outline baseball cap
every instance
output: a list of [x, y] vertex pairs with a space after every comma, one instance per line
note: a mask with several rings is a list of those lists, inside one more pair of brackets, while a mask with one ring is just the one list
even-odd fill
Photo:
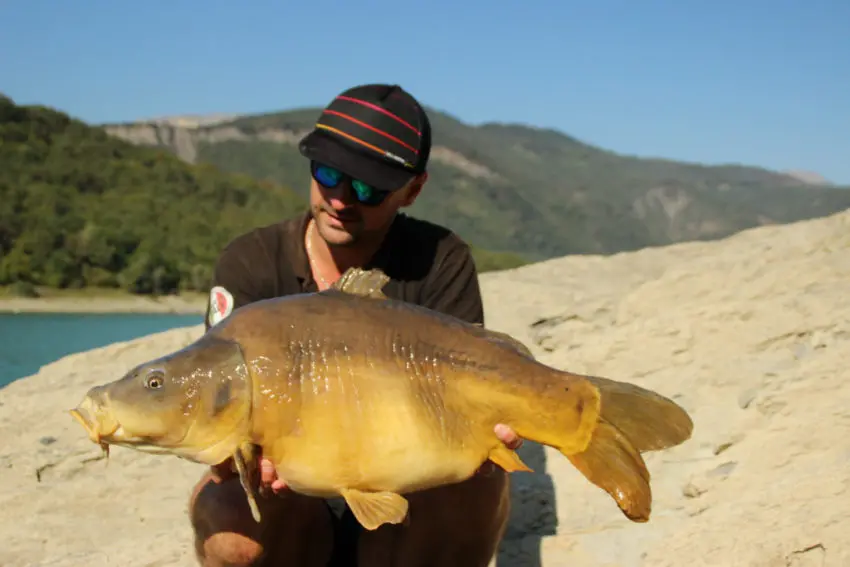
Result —
[[399, 189], [415, 176], [425, 171], [431, 150], [431, 133], [430, 122], [425, 111], [416, 99], [398, 85], [380, 84], [367, 84], [353, 87], [337, 95], [322, 112], [313, 130], [300, 141], [299, 150], [304, 157], [336, 168], [379, 189], [388, 190]]

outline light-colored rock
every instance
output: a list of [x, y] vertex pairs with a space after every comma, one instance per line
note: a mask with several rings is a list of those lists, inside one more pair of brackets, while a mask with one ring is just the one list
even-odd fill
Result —
[[[693, 439], [678, 448], [645, 457], [653, 477], [654, 509], [649, 524], [634, 524], [625, 519], [608, 496], [581, 477], [558, 453], [527, 442], [521, 452], [537, 473], [514, 475], [514, 509], [510, 531], [494, 564], [500, 567], [551, 567], [850, 566], [850, 308], [850, 211], [823, 219], [754, 229], [721, 241], [684, 244], [612, 256], [559, 259], [481, 277], [489, 325], [527, 341], [541, 359], [558, 367], [633, 381], [675, 398], [692, 413], [696, 426]], [[186, 507], [187, 494], [203, 468], [183, 461], [114, 449], [108, 467], [66, 412], [91, 385], [115, 378], [131, 365], [190, 342], [203, 330], [196, 326], [68, 357], [0, 391], [0, 566], [139, 566], [194, 565]]]
[[[111, 136], [136, 144], [168, 147], [175, 152], [178, 157], [190, 163], [196, 163], [199, 144], [254, 140], [292, 145], [297, 145], [302, 138], [309, 133], [311, 129], [265, 128], [257, 131], [247, 132], [238, 126], [226, 123], [239, 116], [233, 115], [221, 115], [207, 118], [194, 116], [180, 117], [172, 117], [128, 123], [102, 125], [104, 131]], [[471, 177], [499, 181], [503, 179], [492, 170], [455, 150], [445, 146], [435, 145], [431, 150], [430, 159], [462, 170]]]

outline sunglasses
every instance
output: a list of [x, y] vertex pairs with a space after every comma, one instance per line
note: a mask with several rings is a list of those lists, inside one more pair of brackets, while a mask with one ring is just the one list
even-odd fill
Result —
[[376, 206], [381, 204], [392, 191], [378, 189], [358, 179], [355, 179], [335, 168], [311, 160], [311, 172], [312, 176], [319, 184], [328, 189], [336, 188], [344, 179], [349, 179], [356, 200], [361, 204], [368, 206]]

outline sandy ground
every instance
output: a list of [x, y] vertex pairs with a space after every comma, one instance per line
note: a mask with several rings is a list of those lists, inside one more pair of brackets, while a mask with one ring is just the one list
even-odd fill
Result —
[[[647, 525], [628, 522], [604, 493], [587, 482], [558, 454], [527, 442], [521, 456], [538, 472], [514, 474], [512, 523], [494, 567], [702, 566], [811, 567], [850, 565], [850, 240], [850, 211], [824, 219], [750, 230], [719, 242], [683, 244], [608, 257], [567, 258], [482, 276], [489, 326], [526, 340], [542, 360], [559, 367], [632, 381], [674, 397], [694, 415], [694, 438], [676, 449], [647, 456], [654, 489], [653, 517]], [[188, 343], [202, 332], [199, 325], [67, 357], [0, 391], [0, 566], [194, 566], [186, 507], [187, 494], [202, 470], [199, 465], [115, 449], [108, 465], [66, 413], [91, 385], [114, 379], [132, 365]]]

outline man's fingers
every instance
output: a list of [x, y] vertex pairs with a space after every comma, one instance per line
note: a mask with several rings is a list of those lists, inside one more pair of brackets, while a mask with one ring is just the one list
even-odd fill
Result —
[[522, 440], [509, 426], [502, 424], [497, 424], [494, 429], [496, 435], [506, 446], [512, 450], [518, 449], [522, 444]]
[[[522, 440], [511, 428], [504, 424], [497, 424], [494, 429], [497, 438], [511, 450], [517, 450], [522, 444]], [[497, 465], [491, 461], [487, 459], [476, 472], [476, 474], [487, 476], [495, 472]]]
[[276, 479], [276, 472], [272, 463], [267, 459], [263, 458], [260, 463], [261, 477], [261, 482], [264, 484], [272, 484]]
[[274, 466], [271, 461], [263, 457], [260, 462], [261, 480], [262, 484], [270, 487], [273, 492], [276, 493], [287, 488], [286, 483], [277, 476]]

